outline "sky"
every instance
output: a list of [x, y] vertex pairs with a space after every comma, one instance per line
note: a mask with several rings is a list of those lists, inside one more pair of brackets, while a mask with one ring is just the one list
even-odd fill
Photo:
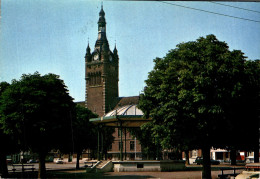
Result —
[[[194, 41], [200, 37], [213, 34], [221, 41], [225, 41], [229, 46], [230, 50], [241, 50], [251, 60], [260, 59], [260, 3], [254, 2], [217, 2], [223, 5], [211, 2], [169, 1], [165, 2], [151, 1], [103, 1], [103, 7], [107, 24], [107, 36], [111, 51], [116, 45], [119, 56], [119, 96], [135, 96], [142, 92], [149, 72], [153, 69], [154, 64], [153, 60], [157, 57], [163, 58], [170, 50], [176, 48], [176, 45], [183, 42]], [[21, 75], [38, 71], [42, 75], [52, 73], [59, 75], [66, 85], [74, 101], [85, 101], [85, 55], [88, 42], [93, 52], [98, 33], [98, 19], [102, 1], [85, 0], [1, 0], [0, 44], [0, 81], [6, 81], [10, 83], [12, 79], [20, 79]], [[240, 7], [235, 8], [230, 6]]]

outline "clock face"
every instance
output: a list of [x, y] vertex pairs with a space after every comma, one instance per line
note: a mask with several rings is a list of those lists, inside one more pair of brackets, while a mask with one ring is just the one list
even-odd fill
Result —
[[95, 56], [94, 54], [94, 60], [98, 60], [99, 57], [97, 53]]

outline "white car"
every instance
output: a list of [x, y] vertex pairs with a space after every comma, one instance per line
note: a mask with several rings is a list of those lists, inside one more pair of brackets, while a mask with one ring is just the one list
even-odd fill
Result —
[[63, 164], [63, 159], [59, 158], [58, 158], [55, 163], [58, 164]]

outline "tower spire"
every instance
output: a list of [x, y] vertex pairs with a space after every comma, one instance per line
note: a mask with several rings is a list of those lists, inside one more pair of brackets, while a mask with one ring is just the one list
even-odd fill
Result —
[[100, 48], [101, 46], [105, 48], [105, 49], [109, 49], [109, 46], [108, 41], [106, 35], [106, 26], [105, 13], [103, 9], [103, 2], [101, 2], [101, 9], [99, 13], [98, 28], [98, 38], [95, 45], [95, 48], [101, 50], [99, 51], [103, 50]]
[[113, 52], [113, 53], [116, 59], [117, 58], [118, 60], [118, 52], [116, 46], [116, 39], [115, 41], [115, 46]]
[[116, 41], [116, 39], [115, 42], [115, 46], [113, 51], [115, 51], [113, 52], [117, 54]]

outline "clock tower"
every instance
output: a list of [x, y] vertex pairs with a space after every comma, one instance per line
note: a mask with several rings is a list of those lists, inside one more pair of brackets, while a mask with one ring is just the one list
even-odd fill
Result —
[[114, 52], [110, 51], [109, 44], [106, 35], [106, 28], [105, 13], [102, 5], [99, 13], [98, 28], [98, 35], [93, 52], [92, 53], [88, 43], [86, 51], [85, 60], [85, 69], [86, 91], [86, 96], [85, 103], [86, 107], [92, 111], [100, 116], [102, 116], [114, 108], [117, 102], [118, 96], [119, 67], [119, 59], [116, 47], [116, 45], [113, 51]]

